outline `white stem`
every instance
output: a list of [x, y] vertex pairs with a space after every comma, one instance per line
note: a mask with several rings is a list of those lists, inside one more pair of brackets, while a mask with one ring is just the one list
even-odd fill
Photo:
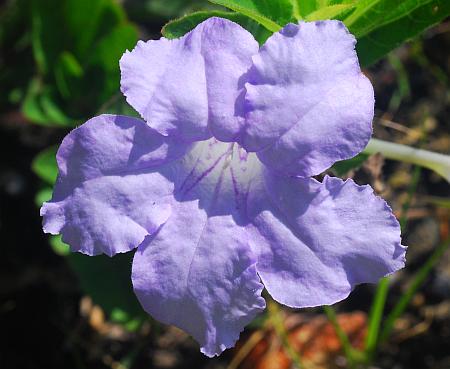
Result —
[[377, 139], [371, 139], [364, 152], [368, 154], [380, 153], [387, 158], [406, 162], [422, 166], [433, 170], [450, 182], [450, 156], [411, 147], [405, 145], [388, 142]]

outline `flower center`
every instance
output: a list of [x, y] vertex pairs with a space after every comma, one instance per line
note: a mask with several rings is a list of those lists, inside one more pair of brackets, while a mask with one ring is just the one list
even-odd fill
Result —
[[239, 203], [249, 190], [252, 181], [261, 169], [261, 164], [254, 153], [249, 153], [237, 144], [220, 142], [213, 138], [209, 140], [196, 143], [192, 149], [183, 159], [181, 163], [182, 168], [183, 178], [178, 187], [177, 192], [184, 198], [198, 197], [203, 199], [207, 198], [211, 200], [220, 197], [221, 202], [234, 200]]

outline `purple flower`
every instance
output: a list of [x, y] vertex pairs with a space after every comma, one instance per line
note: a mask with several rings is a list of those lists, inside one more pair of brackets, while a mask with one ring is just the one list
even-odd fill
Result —
[[122, 74], [121, 87], [128, 101], [146, 121], [123, 116], [103, 115], [93, 118], [66, 136], [57, 154], [59, 173], [52, 200], [41, 207], [45, 232], [62, 235], [72, 250], [91, 255], [104, 253], [110, 256], [137, 248], [133, 261], [132, 278], [135, 291], [145, 310], [155, 318], [186, 330], [201, 344], [201, 351], [210, 357], [234, 345], [242, 328], [266, 307], [260, 291], [265, 287], [274, 299], [285, 305], [298, 308], [330, 304], [345, 299], [357, 283], [372, 282], [403, 267], [405, 248], [401, 245], [399, 225], [385, 201], [374, 195], [370, 187], [326, 176], [322, 183], [310, 177], [319, 174], [338, 160], [350, 158], [362, 150], [370, 138], [374, 104], [373, 88], [361, 71], [354, 48], [355, 39], [339, 21], [291, 24], [269, 38], [261, 49], [249, 33], [234, 22], [211, 17], [181, 39], [139, 42], [133, 51], [125, 53], [120, 62]]

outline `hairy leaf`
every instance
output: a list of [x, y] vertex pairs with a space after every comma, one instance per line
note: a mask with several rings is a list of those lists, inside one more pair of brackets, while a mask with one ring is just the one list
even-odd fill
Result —
[[162, 30], [162, 34], [166, 37], [172, 39], [181, 37], [188, 32], [195, 28], [198, 24], [211, 17], [219, 17], [228, 19], [239, 24], [253, 34], [256, 40], [261, 44], [272, 34], [265, 28], [245, 15], [233, 12], [213, 11], [199, 11], [201, 12], [196, 12], [172, 21], [165, 25]]
[[337, 19], [341, 20], [345, 16], [349, 14], [354, 8], [354, 4], [335, 4], [337, 5], [332, 5], [321, 8], [309, 14], [305, 18], [305, 20], [310, 21], [316, 20]]
[[278, 31], [281, 27], [294, 19], [294, 11], [293, 6], [290, 0], [211, 0], [210, 2], [226, 7], [232, 10], [243, 14], [253, 19], [261, 24], [269, 30], [273, 32]]

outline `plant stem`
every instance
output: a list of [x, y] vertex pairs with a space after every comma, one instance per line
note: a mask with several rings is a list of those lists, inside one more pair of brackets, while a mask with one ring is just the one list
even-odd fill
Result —
[[415, 148], [400, 144], [385, 141], [373, 138], [371, 139], [364, 152], [368, 154], [380, 153], [389, 159], [398, 160], [425, 167], [434, 171], [443, 177], [450, 183], [450, 156]]

